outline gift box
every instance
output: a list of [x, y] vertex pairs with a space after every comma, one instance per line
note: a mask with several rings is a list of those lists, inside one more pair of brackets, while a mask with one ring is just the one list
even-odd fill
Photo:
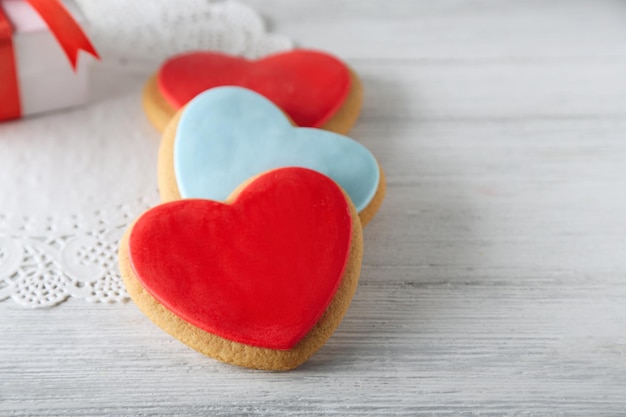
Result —
[[65, 0], [0, 0], [0, 121], [18, 118], [24, 116], [84, 104], [88, 96], [88, 59], [78, 60], [78, 50], [83, 50], [97, 57], [97, 53], [82, 30], [84, 19], [75, 3]]

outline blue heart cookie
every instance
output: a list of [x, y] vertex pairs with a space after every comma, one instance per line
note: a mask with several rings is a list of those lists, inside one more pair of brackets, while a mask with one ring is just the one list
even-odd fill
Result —
[[[218, 87], [204, 92], [193, 99], [172, 122], [172, 126], [164, 133], [164, 145], [167, 137], [175, 127], [173, 150], [162, 152], [160, 158], [172, 158], [175, 183], [180, 198], [198, 198], [222, 201], [226, 199], [237, 187], [250, 178], [272, 169], [291, 166], [305, 167], [327, 175], [340, 185], [350, 197], [360, 213], [367, 209], [370, 213], [369, 220], [381, 202], [384, 189], [384, 181], [379, 165], [370, 151], [356, 141], [342, 135], [319, 129], [294, 127], [280, 109], [267, 99], [253, 91], [238, 87]], [[160, 174], [160, 186], [162, 195], [168, 200], [167, 193]]]

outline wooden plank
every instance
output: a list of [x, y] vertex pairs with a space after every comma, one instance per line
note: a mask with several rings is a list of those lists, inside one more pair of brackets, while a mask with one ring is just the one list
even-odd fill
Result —
[[273, 30], [291, 35], [301, 46], [330, 50], [348, 59], [373, 57], [402, 60], [410, 59], [462, 61], [519, 59], [524, 60], [559, 60], [569, 57], [582, 57], [592, 60], [626, 55], [626, 46], [621, 40], [625, 38], [626, 28], [623, 23], [626, 12], [624, 4], [619, 1], [556, 0], [548, 2], [538, 1], [507, 1], [487, 0], [467, 1], [449, 0], [432, 2], [409, 0], [377, 1], [342, 1], [324, 0], [312, 2], [299, 2], [296, 7], [291, 0], [268, 1], [260, 0], [249, 0], [248, 3], [264, 14], [272, 23]]
[[[347, 58], [364, 80], [367, 96], [363, 115], [352, 135], [375, 152], [388, 176], [388, 194], [379, 216], [366, 228], [364, 266], [360, 286], [345, 320], [326, 346], [301, 368], [291, 373], [256, 372], [220, 364], [184, 347], [151, 324], [132, 304], [93, 305], [77, 299], [48, 310], [26, 310], [8, 301], [0, 303], [0, 414], [5, 415], [446, 415], [623, 415], [626, 411], [626, 339], [625, 192], [626, 164], [626, 61], [622, 3], [607, 1], [501, 2], [489, 1], [299, 2], [253, 0], [251, 4], [275, 19], [275, 29], [305, 44], [332, 50]], [[123, 120], [132, 132], [133, 119]]]

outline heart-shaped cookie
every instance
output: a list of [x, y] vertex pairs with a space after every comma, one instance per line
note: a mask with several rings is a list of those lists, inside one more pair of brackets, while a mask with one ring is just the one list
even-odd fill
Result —
[[288, 166], [306, 167], [323, 173], [337, 182], [348, 194], [359, 212], [362, 223], [366, 224], [378, 209], [384, 196], [384, 177], [378, 163], [370, 151], [356, 141], [335, 133], [319, 129], [294, 127], [279, 109], [267, 99], [252, 91], [238, 87], [219, 87], [200, 94], [175, 116], [164, 133], [159, 158], [159, 188], [164, 202], [181, 198], [200, 198], [216, 200], [223, 200], [240, 184], [249, 178], [271, 169]]
[[147, 83], [144, 92], [143, 100], [146, 113], [155, 126], [162, 131], [175, 112], [203, 91], [220, 86], [238, 86], [250, 89], [266, 97], [284, 111], [298, 126], [320, 128], [346, 134], [358, 118], [362, 101], [362, 88], [358, 77], [343, 63], [329, 54], [311, 50], [298, 49], [275, 54], [256, 60], [250, 60], [217, 52], [206, 51], [186, 53], [168, 59]]
[[331, 179], [314, 171], [301, 168], [282, 168], [262, 174], [241, 187], [224, 203], [199, 199], [181, 200], [160, 205], [144, 213], [127, 232], [120, 246], [120, 266], [127, 290], [136, 303], [155, 323], [191, 347], [225, 362], [261, 369], [290, 369], [302, 363], [328, 339], [347, 310], [358, 280], [362, 253], [361, 227], [354, 208], [344, 193]]

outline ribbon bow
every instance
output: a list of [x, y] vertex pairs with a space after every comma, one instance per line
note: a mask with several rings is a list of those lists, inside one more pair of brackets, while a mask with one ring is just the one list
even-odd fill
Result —
[[[81, 49], [99, 59], [97, 52], [81, 28], [60, 0], [26, 0], [41, 17], [57, 40], [67, 57], [70, 64], [74, 71], [77, 67], [78, 53]], [[0, 6], [0, 120], [17, 118], [21, 117], [21, 109], [19, 91], [17, 79], [17, 71], [12, 39], [13, 28]]]

